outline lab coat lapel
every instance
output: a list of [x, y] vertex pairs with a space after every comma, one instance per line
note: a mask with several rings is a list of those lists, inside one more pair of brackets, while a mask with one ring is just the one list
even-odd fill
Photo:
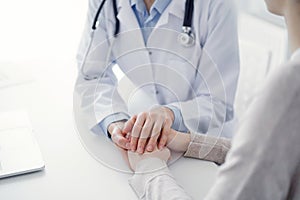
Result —
[[121, 32], [119, 36], [117, 38], [117, 42], [119, 45], [119, 52], [121, 52], [122, 53], [118, 55], [124, 55], [122, 54], [135, 51], [139, 51], [139, 57], [137, 57], [133, 60], [131, 61], [135, 62], [139, 62], [136, 64], [141, 65], [145, 63], [151, 63], [150, 57], [144, 42], [143, 36], [137, 19], [131, 7], [130, 2], [131, 1], [125, 0], [120, 0], [118, 5], [118, 13], [117, 17], [120, 21], [121, 27]]
[[139, 29], [139, 25], [135, 15], [131, 8], [130, 1], [128, 0], [122, 0], [118, 1], [118, 13], [117, 17], [119, 20], [123, 30], [121, 31], [124, 32], [135, 30], [139, 30], [140, 31], [136, 31], [135, 38], [134, 37], [135, 42], [139, 44], [141, 48], [142, 47], [146, 47], [145, 46], [143, 38], [142, 33]]
[[183, 20], [184, 16], [185, 5], [185, 1], [183, 0], [173, 0], [163, 13], [156, 25], [157, 29], [158, 28], [167, 24], [168, 24], [170, 15], [173, 15]]

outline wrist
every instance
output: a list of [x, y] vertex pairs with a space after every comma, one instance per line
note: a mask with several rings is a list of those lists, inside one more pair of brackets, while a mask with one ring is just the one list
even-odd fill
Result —
[[136, 164], [135, 169], [134, 169], [136, 173], [152, 173], [156, 171], [165, 169], [167, 166], [166, 161], [162, 160], [161, 158], [155, 157], [149, 157], [142, 160], [141, 160]]
[[167, 146], [172, 150], [178, 152], [183, 152], [187, 151], [189, 145], [191, 141], [191, 134], [189, 133], [184, 133], [176, 131], [172, 129], [171, 128], [171, 133], [169, 137], [168, 138]]

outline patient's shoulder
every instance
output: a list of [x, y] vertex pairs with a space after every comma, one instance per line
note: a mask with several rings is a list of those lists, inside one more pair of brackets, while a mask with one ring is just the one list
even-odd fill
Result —
[[280, 96], [293, 96], [294, 93], [300, 91], [300, 61], [290, 61], [280, 66], [275, 70], [271, 73], [269, 75], [265, 83], [263, 92], [272, 94], [273, 97], [277, 95]]
[[300, 82], [300, 60], [293, 60], [295, 61], [290, 61], [282, 65], [277, 69], [279, 70], [274, 71], [274, 73], [270, 76], [273, 76], [273, 78], [290, 83], [295, 82]]
[[287, 66], [285, 67], [291, 70], [291, 71], [298, 72], [299, 74], [300, 68], [300, 59], [296, 60], [290, 61], [285, 64]]
[[282, 78], [285, 79], [290, 82], [300, 82], [300, 60], [293, 60], [295, 61], [290, 61], [283, 65], [281, 69], [280, 70], [279, 74], [282, 74]]

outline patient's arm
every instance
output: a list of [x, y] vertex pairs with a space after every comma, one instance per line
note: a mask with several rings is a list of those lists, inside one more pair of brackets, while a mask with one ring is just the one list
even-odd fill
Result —
[[167, 145], [171, 150], [179, 152], [186, 152], [184, 156], [189, 157], [210, 161], [214, 162], [218, 164], [224, 164], [226, 156], [231, 146], [230, 140], [225, 138], [219, 137], [210, 136], [202, 134], [196, 134], [192, 133], [188, 134], [179, 132], [171, 129], [168, 139]]
[[129, 178], [129, 183], [137, 195], [139, 199], [144, 200], [151, 200], [164, 199], [173, 200], [177, 199], [186, 200], [191, 200], [191, 198], [177, 182], [169, 170], [166, 163], [170, 156], [170, 152], [166, 147], [159, 151], [157, 148], [152, 152], [146, 152], [141, 155], [137, 153], [128, 151], [128, 156], [131, 167], [135, 172], [134, 176], [130, 180]]

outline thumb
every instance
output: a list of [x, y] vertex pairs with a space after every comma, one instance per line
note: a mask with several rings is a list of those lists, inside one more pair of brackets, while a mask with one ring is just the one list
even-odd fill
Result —
[[120, 129], [115, 129], [112, 135], [112, 141], [119, 147], [123, 149], [128, 149], [126, 150], [130, 149], [130, 143], [129, 139], [127, 139]]

